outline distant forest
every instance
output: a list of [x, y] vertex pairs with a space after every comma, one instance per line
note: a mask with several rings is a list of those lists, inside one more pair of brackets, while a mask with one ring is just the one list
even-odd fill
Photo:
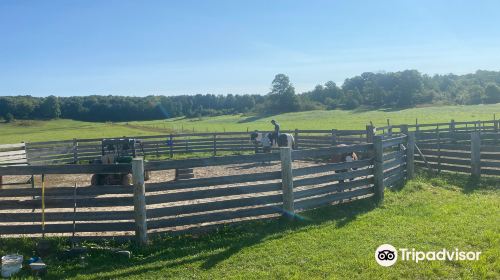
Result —
[[360, 107], [377, 109], [382, 108], [407, 108], [423, 104], [483, 104], [500, 103], [500, 71], [477, 71], [473, 74], [459, 75], [450, 74], [429, 76], [414, 70], [406, 70], [398, 72], [376, 73], [367, 72], [355, 77], [346, 79], [341, 87], [330, 81], [322, 85], [318, 85], [311, 91], [297, 94], [289, 78], [283, 74], [277, 74], [271, 84], [271, 91], [264, 95], [223, 95], [205, 94], [174, 96], [154, 96], [138, 97], [116, 96], [89, 96], [59, 97], [51, 96], [42, 98], [29, 96], [12, 96], [0, 97], [0, 116], [8, 122], [17, 119], [45, 119], [62, 118], [86, 121], [116, 121], [151, 120], [185, 116], [196, 117], [241, 113], [272, 114], [287, 112], [321, 109], [354, 109]]

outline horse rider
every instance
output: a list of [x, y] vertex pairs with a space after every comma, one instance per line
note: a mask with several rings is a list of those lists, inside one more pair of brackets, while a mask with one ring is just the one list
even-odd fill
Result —
[[274, 132], [272, 136], [273, 140], [273, 142], [274, 140], [277, 146], [278, 144], [278, 139], [280, 132], [280, 127], [279, 123], [277, 123], [274, 119], [272, 120], [271, 121], [271, 122], [274, 126]]

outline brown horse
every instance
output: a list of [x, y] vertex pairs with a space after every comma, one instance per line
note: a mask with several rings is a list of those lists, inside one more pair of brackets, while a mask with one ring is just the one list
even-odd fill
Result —
[[[347, 153], [338, 154], [334, 154], [331, 158], [331, 162], [335, 163], [348, 162], [357, 161], [358, 159], [358, 155], [354, 152], [345, 152]], [[342, 173], [347, 172], [355, 169], [344, 169], [336, 171], [336, 173]], [[345, 147], [349, 145], [344, 144], [340, 144], [335, 147]], [[340, 183], [344, 182], [344, 180], [339, 180]], [[351, 181], [354, 178], [350, 178]]]

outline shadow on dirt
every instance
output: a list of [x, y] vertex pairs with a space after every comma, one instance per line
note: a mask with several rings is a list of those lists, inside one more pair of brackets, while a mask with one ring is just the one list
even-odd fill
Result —
[[255, 163], [247, 164], [238, 166], [228, 167], [230, 168], [238, 170], [243, 170], [252, 169], [258, 167], [272, 166], [276, 165], [276, 163], [268, 162], [257, 162]]

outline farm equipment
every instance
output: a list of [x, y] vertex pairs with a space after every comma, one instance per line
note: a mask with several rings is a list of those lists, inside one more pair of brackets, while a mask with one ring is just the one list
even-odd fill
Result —
[[[141, 142], [137, 139], [123, 138], [118, 139], [103, 139], [102, 141], [101, 148], [102, 154], [100, 158], [92, 161], [91, 164], [110, 164], [131, 163], [133, 158], [137, 156], [137, 146], [139, 146], [144, 153]], [[124, 174], [94, 174], [91, 179], [91, 185], [131, 185], [132, 181], [132, 176], [130, 173]], [[150, 175], [149, 171], [145, 171], [144, 176], [145, 180], [149, 180]]]

